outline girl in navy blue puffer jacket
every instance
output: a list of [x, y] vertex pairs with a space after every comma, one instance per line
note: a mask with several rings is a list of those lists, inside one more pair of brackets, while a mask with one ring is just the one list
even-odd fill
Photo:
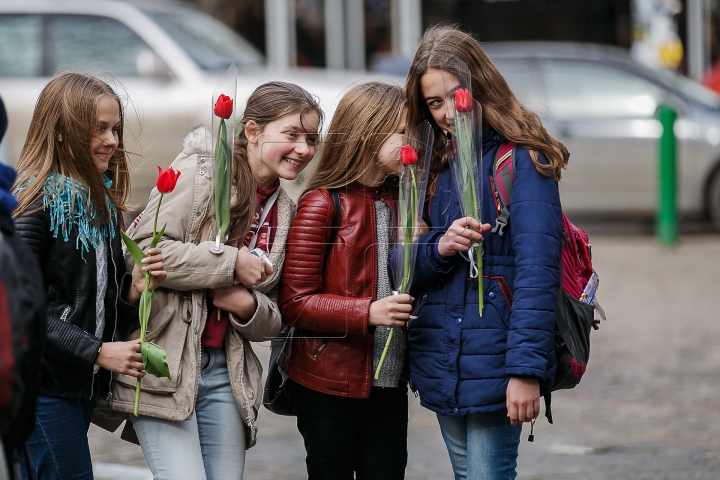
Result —
[[[435, 128], [434, 175], [425, 216], [431, 232], [420, 239], [413, 296], [420, 298], [417, 318], [411, 321], [408, 331], [411, 378], [424, 406], [436, 412], [457, 479], [514, 479], [522, 423], [538, 417], [540, 396], [551, 385], [555, 369], [553, 330], [557, 293], [561, 283], [560, 253], [563, 236], [560, 201], [557, 182], [568, 157], [566, 148], [546, 132], [537, 116], [522, 106], [477, 42], [470, 36], [452, 27], [442, 26], [427, 30], [413, 61], [407, 83], [409, 126], [427, 118]], [[463, 217], [445, 155], [445, 139], [454, 133], [451, 96], [469, 70], [474, 100], [482, 106], [483, 193], [481, 219]], [[497, 216], [491, 185], [492, 163], [501, 144], [509, 140], [517, 143], [517, 164], [511, 201], [511, 220], [503, 236], [488, 231]], [[471, 278], [466, 253], [473, 242], [483, 241], [483, 282]], [[478, 288], [482, 288], [485, 304], [481, 317], [478, 306]]]

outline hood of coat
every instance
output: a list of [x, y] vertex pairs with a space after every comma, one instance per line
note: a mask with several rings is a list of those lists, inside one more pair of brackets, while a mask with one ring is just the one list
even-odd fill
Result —
[[212, 152], [212, 135], [209, 129], [204, 124], [196, 127], [185, 135], [182, 142], [183, 149], [190, 152], [186, 153], [211, 154]]

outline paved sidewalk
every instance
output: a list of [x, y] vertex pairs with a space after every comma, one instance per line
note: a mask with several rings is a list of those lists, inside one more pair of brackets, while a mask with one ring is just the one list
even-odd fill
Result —
[[[528, 428], [524, 431], [518, 470], [520, 479], [586, 480], [629, 479], [707, 480], [720, 478], [720, 314], [720, 236], [712, 234], [689, 235], [672, 251], [661, 250], [650, 236], [593, 235], [594, 263], [601, 279], [599, 298], [609, 318], [592, 336], [591, 362], [582, 384], [573, 391], [558, 392], [553, 399], [554, 426], [540, 418], [535, 426], [535, 443], [527, 443]], [[247, 453], [245, 480], [298, 480], [306, 478], [303, 445], [292, 418], [279, 417], [262, 410], [258, 424], [260, 431], [258, 445]], [[411, 398], [410, 418], [408, 480], [453, 479], [447, 455], [434, 415], [420, 406], [417, 398]], [[139, 448], [121, 441], [118, 433], [111, 435], [92, 426], [90, 435], [94, 461], [99, 465], [97, 479], [141, 480], [143, 471], [137, 469], [121, 474], [113, 464], [148, 468]], [[259, 346], [257, 351], [266, 359], [268, 348]]]

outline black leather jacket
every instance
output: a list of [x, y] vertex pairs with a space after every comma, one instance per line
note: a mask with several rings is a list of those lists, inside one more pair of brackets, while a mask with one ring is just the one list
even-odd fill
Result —
[[[137, 309], [125, 301], [131, 282], [131, 276], [126, 270], [122, 253], [119, 229], [116, 227], [116, 237], [108, 242], [108, 283], [105, 299], [105, 325], [101, 340], [94, 335], [96, 328], [96, 298], [98, 286], [95, 249], [91, 246], [82, 256], [76, 247], [77, 227], [73, 228], [66, 243], [60, 233], [56, 239], [50, 229], [50, 215], [46, 208], [30, 214], [22, 214], [15, 220], [17, 232], [25, 241], [32, 251], [41, 267], [46, 295], [47, 315], [46, 359], [41, 374], [41, 393], [61, 398], [90, 400], [97, 395], [105, 396], [110, 390], [111, 374], [102, 368], [98, 375], [94, 375], [94, 364], [102, 343], [114, 341], [138, 320]], [[42, 204], [40, 199], [28, 212]]]

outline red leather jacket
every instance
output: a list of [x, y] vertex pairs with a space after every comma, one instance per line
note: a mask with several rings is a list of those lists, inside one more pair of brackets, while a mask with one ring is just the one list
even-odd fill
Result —
[[368, 326], [369, 306], [376, 299], [377, 283], [377, 230], [373, 200], [381, 199], [391, 205], [391, 190], [385, 186], [377, 188], [367, 187], [356, 182], [340, 190], [341, 219], [335, 242], [328, 253], [327, 248], [335, 211], [330, 193], [326, 190], [311, 191], [300, 199], [298, 209], [290, 230], [279, 299], [283, 321], [294, 328], [293, 336], [287, 343], [277, 363], [293, 381], [319, 392], [353, 398], [369, 398], [371, 382], [373, 335]]

